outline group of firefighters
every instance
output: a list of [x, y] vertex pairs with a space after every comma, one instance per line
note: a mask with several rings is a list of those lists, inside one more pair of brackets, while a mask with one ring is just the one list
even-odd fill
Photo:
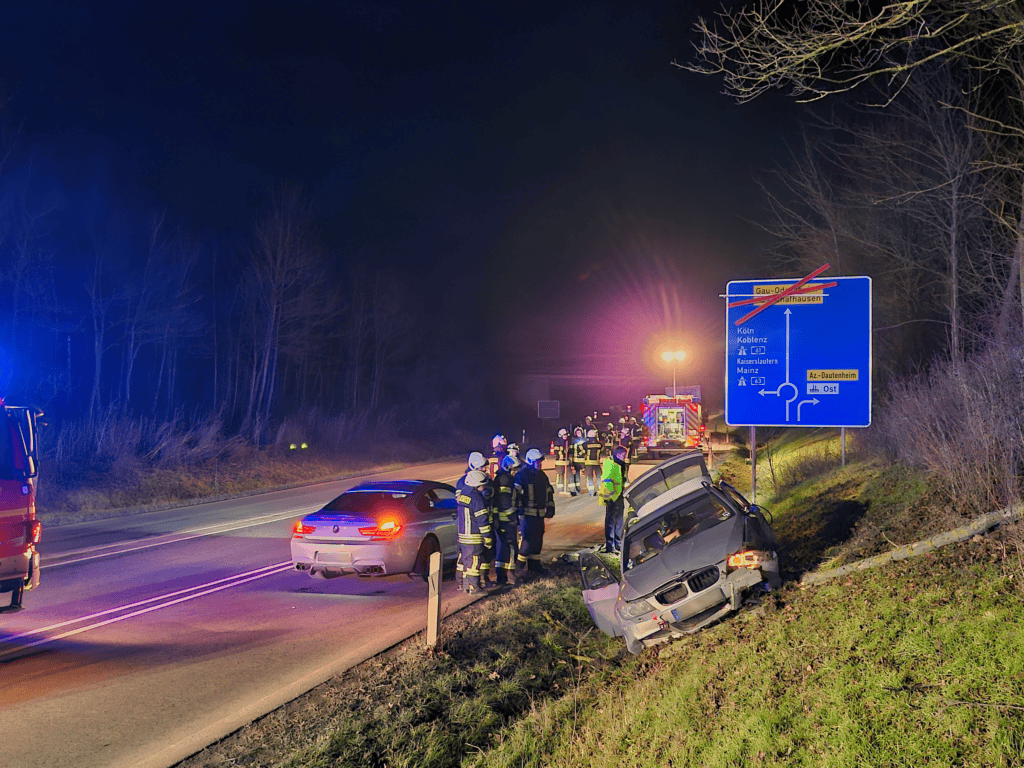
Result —
[[617, 445], [625, 449], [624, 481], [628, 483], [628, 472], [631, 461], [637, 454], [637, 448], [643, 438], [643, 432], [635, 417], [620, 417], [618, 427], [609, 421], [606, 430], [598, 430], [596, 416], [587, 415], [583, 424], [572, 428], [559, 429], [552, 451], [555, 458], [557, 492], [574, 496], [582, 492], [581, 475], [591, 496], [597, 496], [600, 483], [599, 474], [602, 455], [609, 456]]
[[[460, 588], [471, 593], [491, 587], [517, 583], [532, 574], [543, 576], [546, 572], [540, 561], [546, 519], [555, 515], [555, 489], [542, 468], [544, 453], [532, 447], [521, 460], [519, 446], [499, 434], [492, 440], [492, 455], [487, 459], [479, 451], [469, 454], [466, 472], [456, 485], [459, 556], [456, 577]], [[593, 417], [587, 416], [584, 426], [576, 427], [571, 440], [568, 429], [560, 429], [553, 449], [559, 492], [575, 495], [580, 491], [579, 471], [583, 470], [591, 495], [600, 497], [606, 506], [604, 552], [617, 553], [621, 548], [623, 505], [622, 493], [627, 482], [636, 424], [622, 418], [619, 430], [610, 429], [602, 436], [593, 425]], [[576, 491], [570, 491], [566, 481], [572, 469]]]

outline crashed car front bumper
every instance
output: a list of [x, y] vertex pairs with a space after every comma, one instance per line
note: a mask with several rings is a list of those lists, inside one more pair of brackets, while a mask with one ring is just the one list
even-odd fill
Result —
[[633, 619], [619, 617], [628, 647], [636, 653], [643, 646], [648, 647], [695, 632], [739, 608], [745, 591], [765, 581], [768, 576], [758, 569], [743, 568], [733, 571], [713, 585], [696, 593], [691, 593], [674, 603], [663, 607], [651, 600], [651, 605], [658, 605], [657, 609]]

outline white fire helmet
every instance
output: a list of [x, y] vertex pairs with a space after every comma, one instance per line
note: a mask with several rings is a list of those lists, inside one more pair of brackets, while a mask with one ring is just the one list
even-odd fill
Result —
[[532, 448], [527, 453], [525, 459], [527, 463], [536, 466], [542, 461], [543, 455], [538, 449]]
[[483, 472], [479, 470], [474, 470], [467, 473], [465, 481], [466, 485], [471, 488], [478, 488], [486, 484], [488, 481], [487, 475]]
[[485, 458], [481, 452], [473, 451], [468, 458], [468, 466], [470, 470], [478, 470], [483, 468], [487, 462]]

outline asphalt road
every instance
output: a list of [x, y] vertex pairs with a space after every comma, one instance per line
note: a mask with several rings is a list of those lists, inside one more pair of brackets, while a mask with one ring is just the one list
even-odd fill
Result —
[[[369, 579], [346, 577], [325, 581], [292, 570], [288, 549], [292, 522], [363, 479], [411, 477], [452, 482], [461, 474], [462, 464], [442, 463], [186, 508], [44, 530], [41, 588], [26, 594], [24, 612], [0, 615], [0, 765], [23, 768], [167, 767], [346, 669], [425, 629], [427, 585], [403, 575]], [[560, 497], [557, 517], [548, 521], [544, 558], [603, 541], [603, 507], [592, 497]], [[449, 579], [441, 587], [445, 616], [478, 599], [456, 591]]]

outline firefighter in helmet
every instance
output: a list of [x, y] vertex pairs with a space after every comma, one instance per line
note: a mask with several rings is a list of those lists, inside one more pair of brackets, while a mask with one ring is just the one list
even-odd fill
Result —
[[[456, 482], [456, 491], [457, 493], [470, 488], [466, 484], [466, 480], [470, 473], [474, 471], [484, 471], [487, 465], [487, 460], [481, 452], [475, 451], [468, 456], [466, 473]], [[463, 581], [463, 564], [461, 556], [457, 561], [456, 566], [456, 579], [461, 588]]]
[[488, 459], [487, 472], [492, 479], [500, 466], [501, 461], [507, 453], [507, 449], [508, 443], [504, 435], [498, 433], [492, 439], [492, 454]]
[[518, 539], [519, 520], [513, 497], [515, 476], [524, 464], [510, 450], [504, 459], [494, 480], [495, 488], [495, 501], [492, 522], [496, 548], [495, 567], [495, 582], [499, 587], [508, 583], [510, 579], [515, 583], [515, 572], [519, 550]]
[[597, 430], [592, 428], [587, 433], [584, 445], [585, 456], [584, 461], [584, 472], [588, 491], [591, 496], [596, 496], [600, 482], [600, 466], [602, 445], [598, 437]]
[[463, 580], [460, 588], [469, 593], [478, 592], [481, 588], [480, 578], [481, 574], [480, 567], [485, 545], [485, 539], [490, 533], [489, 508], [481, 491], [489, 482], [486, 474], [480, 470], [472, 470], [463, 479], [463, 487], [459, 488], [456, 495], [458, 528], [459, 558]]
[[620, 419], [619, 436], [619, 445], [625, 448], [626, 453], [623, 462], [623, 484], [628, 486], [628, 475], [631, 462], [631, 455], [633, 443], [632, 435], [632, 431], [627, 419], [624, 417]]
[[569, 456], [570, 442], [567, 428], [560, 428], [556, 438], [553, 442], [553, 449], [555, 468], [557, 492], [561, 493], [568, 493], [567, 477], [567, 473], [569, 462]]
[[601, 435], [603, 447], [609, 454], [618, 442], [615, 427], [612, 422], [608, 422], [606, 431]]
[[547, 572], [539, 562], [546, 520], [555, 515], [554, 490], [541, 468], [543, 454], [535, 448], [527, 451], [525, 466], [519, 470], [515, 477], [513, 489], [513, 502], [520, 520], [520, 546], [517, 558], [517, 574], [534, 573], [544, 576]]
[[[569, 448], [569, 474], [571, 474], [572, 482], [569, 494], [574, 496], [581, 492], [580, 476], [585, 467], [586, 451], [585, 447], [586, 439], [583, 428], [578, 426], [574, 430], [573, 436]], [[569, 478], [567, 474], [567, 482]]]

